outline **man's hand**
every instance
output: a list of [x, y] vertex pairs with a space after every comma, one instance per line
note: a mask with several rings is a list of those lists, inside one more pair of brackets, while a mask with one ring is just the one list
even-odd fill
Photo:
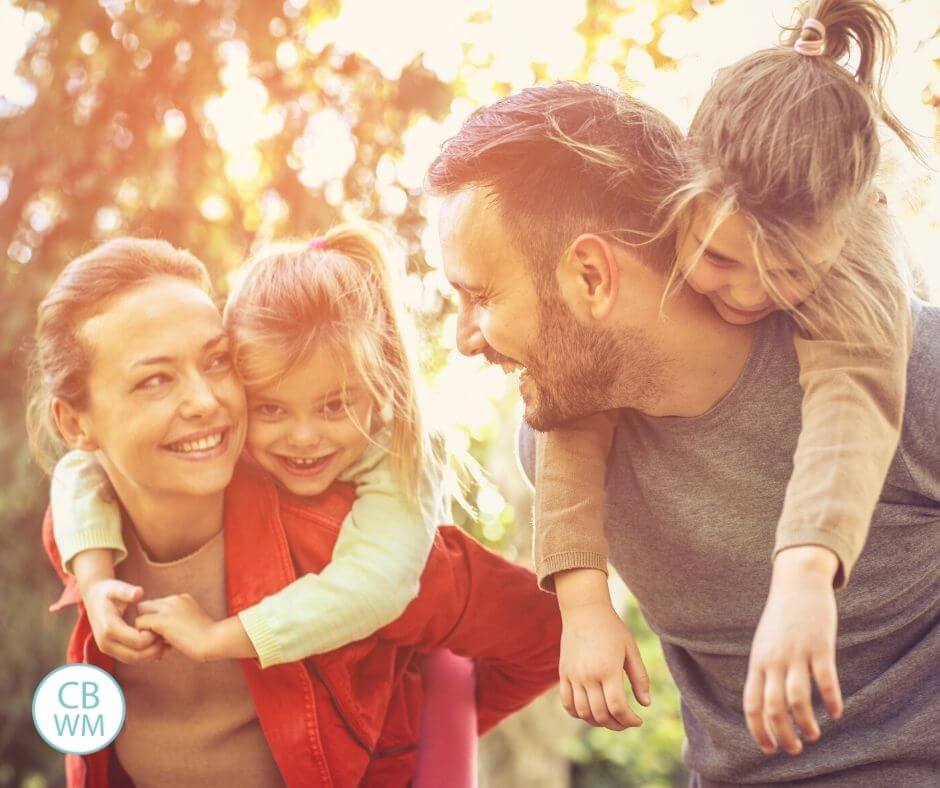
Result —
[[139, 615], [134, 624], [139, 628], [157, 633], [171, 646], [189, 659], [198, 662], [205, 662], [230, 658], [255, 657], [256, 653], [237, 616], [215, 622], [190, 595], [185, 593], [152, 600], [143, 601], [138, 604]]
[[841, 717], [843, 705], [835, 661], [837, 611], [832, 582], [838, 566], [838, 558], [829, 549], [813, 546], [799, 546], [781, 551], [775, 560], [770, 592], [753, 641], [743, 699], [745, 717], [750, 733], [765, 754], [774, 754], [778, 745], [791, 755], [798, 755], [804, 745], [792, 726], [794, 720], [806, 741], [816, 741], [821, 734], [813, 712], [811, 677], [815, 680], [828, 714], [833, 720]]
[[152, 632], [138, 630], [126, 623], [123, 617], [128, 605], [141, 600], [143, 589], [116, 579], [103, 579], [88, 585], [83, 596], [83, 601], [97, 646], [102, 653], [127, 664], [140, 664], [159, 660], [167, 646]]
[[627, 672], [636, 698], [644, 707], [650, 704], [648, 676], [634, 638], [612, 607], [603, 571], [584, 569], [560, 573], [555, 577], [563, 623], [559, 672], [562, 703], [568, 713], [592, 725], [618, 731], [642, 725], [640, 717], [630, 708], [623, 682], [623, 671]]

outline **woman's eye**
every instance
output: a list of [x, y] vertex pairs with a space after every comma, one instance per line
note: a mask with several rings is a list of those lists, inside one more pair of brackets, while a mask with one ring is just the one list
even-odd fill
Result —
[[141, 381], [135, 386], [135, 390], [153, 390], [158, 388], [170, 380], [169, 376], [164, 373], [159, 373], [150, 376]]
[[284, 412], [280, 406], [268, 403], [261, 403], [253, 406], [252, 411], [258, 415], [267, 418], [276, 418], [281, 416]]
[[211, 356], [206, 367], [210, 370], [220, 370], [229, 368], [231, 364], [231, 355], [227, 352], [221, 352]]

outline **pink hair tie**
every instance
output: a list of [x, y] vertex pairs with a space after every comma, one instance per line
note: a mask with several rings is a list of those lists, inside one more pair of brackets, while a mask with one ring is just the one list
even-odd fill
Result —
[[[813, 18], [808, 18], [804, 22], [798, 39], [794, 45], [794, 48], [799, 54], [812, 57], [824, 54], [826, 41], [825, 40], [825, 34], [826, 30], [825, 25]], [[819, 39], [808, 39], [803, 36], [808, 29], [814, 31], [819, 35]]]
[[314, 238], [309, 242], [308, 246], [308, 250], [317, 251], [326, 249], [328, 246], [327, 238], [323, 236], [319, 236]]

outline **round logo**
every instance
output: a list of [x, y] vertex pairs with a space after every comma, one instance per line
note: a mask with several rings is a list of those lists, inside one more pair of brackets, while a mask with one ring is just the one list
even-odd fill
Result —
[[32, 708], [33, 723], [44, 741], [57, 751], [68, 754], [86, 755], [103, 749], [112, 743], [122, 729], [125, 718], [126, 706], [123, 691], [111, 675], [98, 667], [82, 664], [70, 664], [55, 668], [41, 680], [34, 694]]

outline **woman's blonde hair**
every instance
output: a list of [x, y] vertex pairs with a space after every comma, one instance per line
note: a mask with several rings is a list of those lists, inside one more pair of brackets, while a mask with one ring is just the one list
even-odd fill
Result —
[[[779, 305], [791, 312], [806, 332], [834, 338], [886, 345], [895, 334], [897, 309], [909, 287], [904, 267], [898, 263], [892, 224], [873, 184], [880, 157], [878, 121], [884, 122], [914, 154], [918, 153], [909, 133], [885, 105], [882, 94], [884, 74], [893, 49], [895, 28], [890, 16], [873, 0], [814, 0], [801, 5], [798, 23], [787, 30], [783, 45], [755, 53], [720, 71], [697, 111], [688, 134], [678, 172], [679, 184], [666, 203], [664, 232], [686, 233], [705, 197], [714, 209], [700, 240], [698, 260], [718, 226], [733, 213], [741, 213], [752, 224], [752, 248], [762, 282]], [[792, 308], [782, 294], [781, 280], [770, 274], [765, 263], [768, 251], [787, 259], [817, 291], [803, 306]], [[820, 230], [846, 236], [846, 246], [830, 271], [821, 276], [801, 251], [801, 242]], [[843, 65], [854, 41], [859, 65], [851, 72]], [[682, 278], [677, 266], [672, 279]]]
[[[317, 349], [325, 349], [339, 359], [349, 359], [355, 372], [363, 379], [379, 413], [388, 421], [393, 471], [406, 491], [418, 495], [429, 465], [439, 461], [423, 425], [418, 402], [417, 377], [402, 317], [397, 310], [393, 277], [388, 264], [385, 235], [379, 225], [364, 223], [338, 225], [312, 243], [285, 243], [264, 248], [247, 261], [242, 277], [229, 295], [222, 317], [234, 346], [234, 358], [237, 371], [247, 388], [270, 385]], [[285, 363], [272, 373], [271, 355]]]
[[42, 468], [48, 472], [66, 448], [53, 421], [52, 402], [59, 398], [81, 411], [89, 406], [88, 377], [91, 370], [92, 356], [82, 337], [81, 328], [87, 320], [106, 309], [110, 300], [156, 278], [175, 277], [192, 283], [211, 296], [213, 290], [207, 268], [190, 253], [162, 240], [129, 238], [116, 238], [100, 245], [66, 265], [39, 306], [28, 383], [27, 429], [32, 453]]

